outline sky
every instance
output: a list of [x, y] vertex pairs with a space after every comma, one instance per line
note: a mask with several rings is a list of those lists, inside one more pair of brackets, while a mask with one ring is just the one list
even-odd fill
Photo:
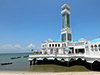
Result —
[[40, 51], [41, 49], [41, 42], [46, 40], [49, 38], [54, 39], [52, 40], [57, 40], [61, 38], [61, 33], [62, 23], [61, 6], [66, 3], [67, 4], [70, 6], [70, 12], [71, 10], [70, 19], [70, 25], [72, 29], [72, 38], [77, 40], [81, 38], [83, 38], [87, 40], [87, 41], [90, 40], [97, 38], [100, 36], [100, 0], [0, 0], [0, 53], [12, 53], [27, 52], [31, 52], [31, 49], [38, 50]]

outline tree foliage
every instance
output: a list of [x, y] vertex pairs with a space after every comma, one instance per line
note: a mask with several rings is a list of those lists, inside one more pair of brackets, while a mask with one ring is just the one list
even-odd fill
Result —
[[46, 50], [44, 54], [47, 54]]
[[31, 51], [34, 51], [34, 49], [31, 49]]

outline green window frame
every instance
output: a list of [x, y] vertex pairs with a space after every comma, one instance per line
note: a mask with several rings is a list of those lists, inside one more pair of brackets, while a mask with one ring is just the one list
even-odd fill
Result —
[[70, 33], [67, 33], [67, 37], [68, 41], [71, 41], [72, 39], [72, 37]]
[[66, 41], [66, 33], [65, 33], [63, 34], [62, 35], [62, 41]]
[[62, 28], [66, 27], [65, 26], [65, 14], [63, 14], [62, 17]]
[[67, 27], [70, 27], [70, 16], [71, 15], [67, 14]]

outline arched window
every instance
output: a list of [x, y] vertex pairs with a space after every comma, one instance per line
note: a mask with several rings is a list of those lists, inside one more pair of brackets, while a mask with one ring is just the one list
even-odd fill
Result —
[[49, 44], [49, 47], [51, 47], [51, 44]]
[[51, 49], [50, 52], [50, 54], [53, 54], [53, 49]]
[[60, 47], [60, 44], [58, 44], [58, 47]]
[[54, 47], [54, 44], [52, 44], [52, 47]]
[[93, 52], [93, 45], [91, 45], [91, 49]]
[[97, 51], [97, 45], [93, 46], [95, 47], [95, 51]]
[[55, 44], [55, 47], [57, 47], [57, 44]]
[[98, 47], [98, 48], [100, 52], [100, 44]]

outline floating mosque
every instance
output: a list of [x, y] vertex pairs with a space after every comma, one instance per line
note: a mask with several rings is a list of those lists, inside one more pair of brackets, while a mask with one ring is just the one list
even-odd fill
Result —
[[28, 60], [30, 61], [30, 65], [35, 64], [37, 60], [37, 63], [52, 63], [66, 65], [68, 67], [72, 65], [79, 64], [83, 65], [88, 68], [92, 70], [96, 69], [94, 68], [98, 69], [98, 65], [100, 68], [100, 38], [95, 39], [90, 41], [85, 41], [87, 40], [82, 38], [78, 40], [76, 40], [72, 39], [72, 30], [70, 26], [70, 15], [71, 11], [70, 10], [70, 6], [69, 6], [66, 4], [65, 4], [61, 7], [62, 11], [61, 10], [62, 18], [62, 22], [61, 35], [61, 39], [57, 40], [55, 40], [49, 39], [44, 42], [41, 43], [41, 50], [42, 54], [36, 55], [29, 55], [29, 59]]

